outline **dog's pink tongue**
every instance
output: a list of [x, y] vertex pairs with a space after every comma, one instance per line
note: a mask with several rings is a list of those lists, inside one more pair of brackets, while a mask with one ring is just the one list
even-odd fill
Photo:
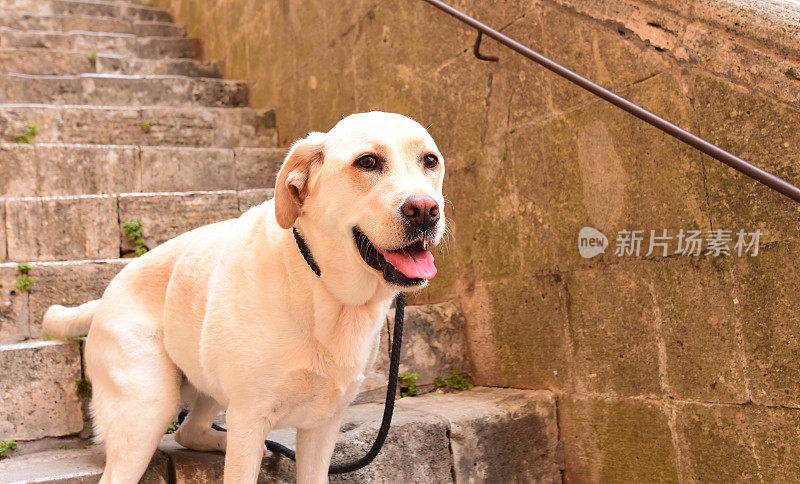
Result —
[[409, 278], [431, 279], [436, 275], [437, 270], [434, 264], [434, 257], [430, 251], [424, 250], [411, 251], [404, 249], [396, 251], [386, 251], [378, 249], [386, 260], [400, 272]]

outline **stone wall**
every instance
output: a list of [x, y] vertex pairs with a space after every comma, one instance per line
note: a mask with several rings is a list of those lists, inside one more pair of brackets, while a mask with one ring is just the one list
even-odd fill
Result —
[[[799, 206], [689, 148], [488, 40], [483, 52], [500, 57], [497, 63], [477, 61], [470, 53], [475, 33], [421, 1], [377, 0], [308, 1], [162, 0], [202, 43], [205, 58], [224, 61], [226, 76], [250, 81], [253, 106], [276, 109], [280, 144], [284, 146], [311, 130], [327, 130], [344, 114], [375, 109], [405, 113], [429, 128], [447, 160], [446, 209], [455, 236], [439, 259], [441, 275], [415, 302], [458, 300], [465, 314], [472, 372], [477, 384], [552, 389], [559, 395], [559, 415], [568, 481], [673, 481], [790, 480], [800, 475], [800, 282], [795, 265], [800, 251]], [[710, 0], [512, 0], [496, 2], [454, 0], [452, 4], [584, 75], [770, 171], [800, 184], [800, 8], [780, 1]], [[622, 230], [681, 230], [761, 230], [761, 252], [755, 257], [643, 256], [614, 256], [615, 235]], [[605, 254], [586, 260], [577, 251], [578, 231], [588, 225], [606, 233], [611, 244]]]

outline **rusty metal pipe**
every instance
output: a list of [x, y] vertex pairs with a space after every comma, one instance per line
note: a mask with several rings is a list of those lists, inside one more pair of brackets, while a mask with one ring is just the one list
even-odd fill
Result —
[[439, 0], [423, 0], [426, 2], [474, 28], [479, 32], [486, 35], [571, 82], [685, 143], [795, 201], [800, 203], [800, 188], [754, 165], [691, 133], [564, 67], [462, 12]]

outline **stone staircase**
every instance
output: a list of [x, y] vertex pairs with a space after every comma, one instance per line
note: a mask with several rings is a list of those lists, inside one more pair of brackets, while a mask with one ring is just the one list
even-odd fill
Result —
[[[91, 433], [85, 413], [86, 398], [77, 389], [82, 377], [80, 343], [43, 340], [41, 317], [50, 304], [76, 305], [101, 296], [108, 282], [132, 257], [136, 248], [123, 229], [123, 223], [140, 220], [149, 249], [189, 229], [235, 216], [268, 199], [284, 151], [276, 147], [275, 113], [249, 108], [246, 83], [221, 79], [221, 65], [197, 61], [198, 42], [172, 23], [169, 13], [143, 5], [111, 1], [65, 0], [0, 0], [0, 215], [0, 399], [0, 439], [20, 442], [10, 458], [0, 460], [0, 482], [96, 482], [102, 469], [102, 452], [85, 439]], [[389, 441], [375, 464], [357, 473], [332, 478], [354, 482], [375, 481], [560, 481], [556, 401], [549, 392], [480, 388], [460, 393], [435, 393], [400, 400]], [[422, 385], [467, 367], [465, 325], [455, 304], [442, 304], [408, 307], [402, 370], [418, 371]], [[344, 423], [337, 454], [355, 458], [369, 446], [380, 419], [388, 361], [390, 319], [377, 366]], [[183, 450], [166, 435], [144, 482], [209, 482], [221, 479], [222, 455]], [[293, 463], [265, 458], [263, 480], [293, 481]], [[18, 287], [23, 262], [30, 266], [26, 276], [35, 279], [29, 292]], [[270, 437], [293, 445], [292, 432], [279, 431]], [[32, 143], [16, 143], [27, 128]]]

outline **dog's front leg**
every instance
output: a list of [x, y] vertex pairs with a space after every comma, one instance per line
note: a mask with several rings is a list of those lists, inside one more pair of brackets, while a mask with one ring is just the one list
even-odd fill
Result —
[[257, 481], [264, 451], [264, 441], [272, 425], [271, 419], [272, 414], [265, 416], [263, 411], [257, 411], [256, 406], [245, 408], [231, 405], [226, 412], [227, 434], [227, 441], [224, 471], [224, 484], [239, 484], [256, 483]]
[[313, 484], [328, 483], [328, 470], [337, 435], [340, 427], [341, 417], [341, 411], [327, 422], [317, 427], [306, 429], [297, 429], [297, 484]]

